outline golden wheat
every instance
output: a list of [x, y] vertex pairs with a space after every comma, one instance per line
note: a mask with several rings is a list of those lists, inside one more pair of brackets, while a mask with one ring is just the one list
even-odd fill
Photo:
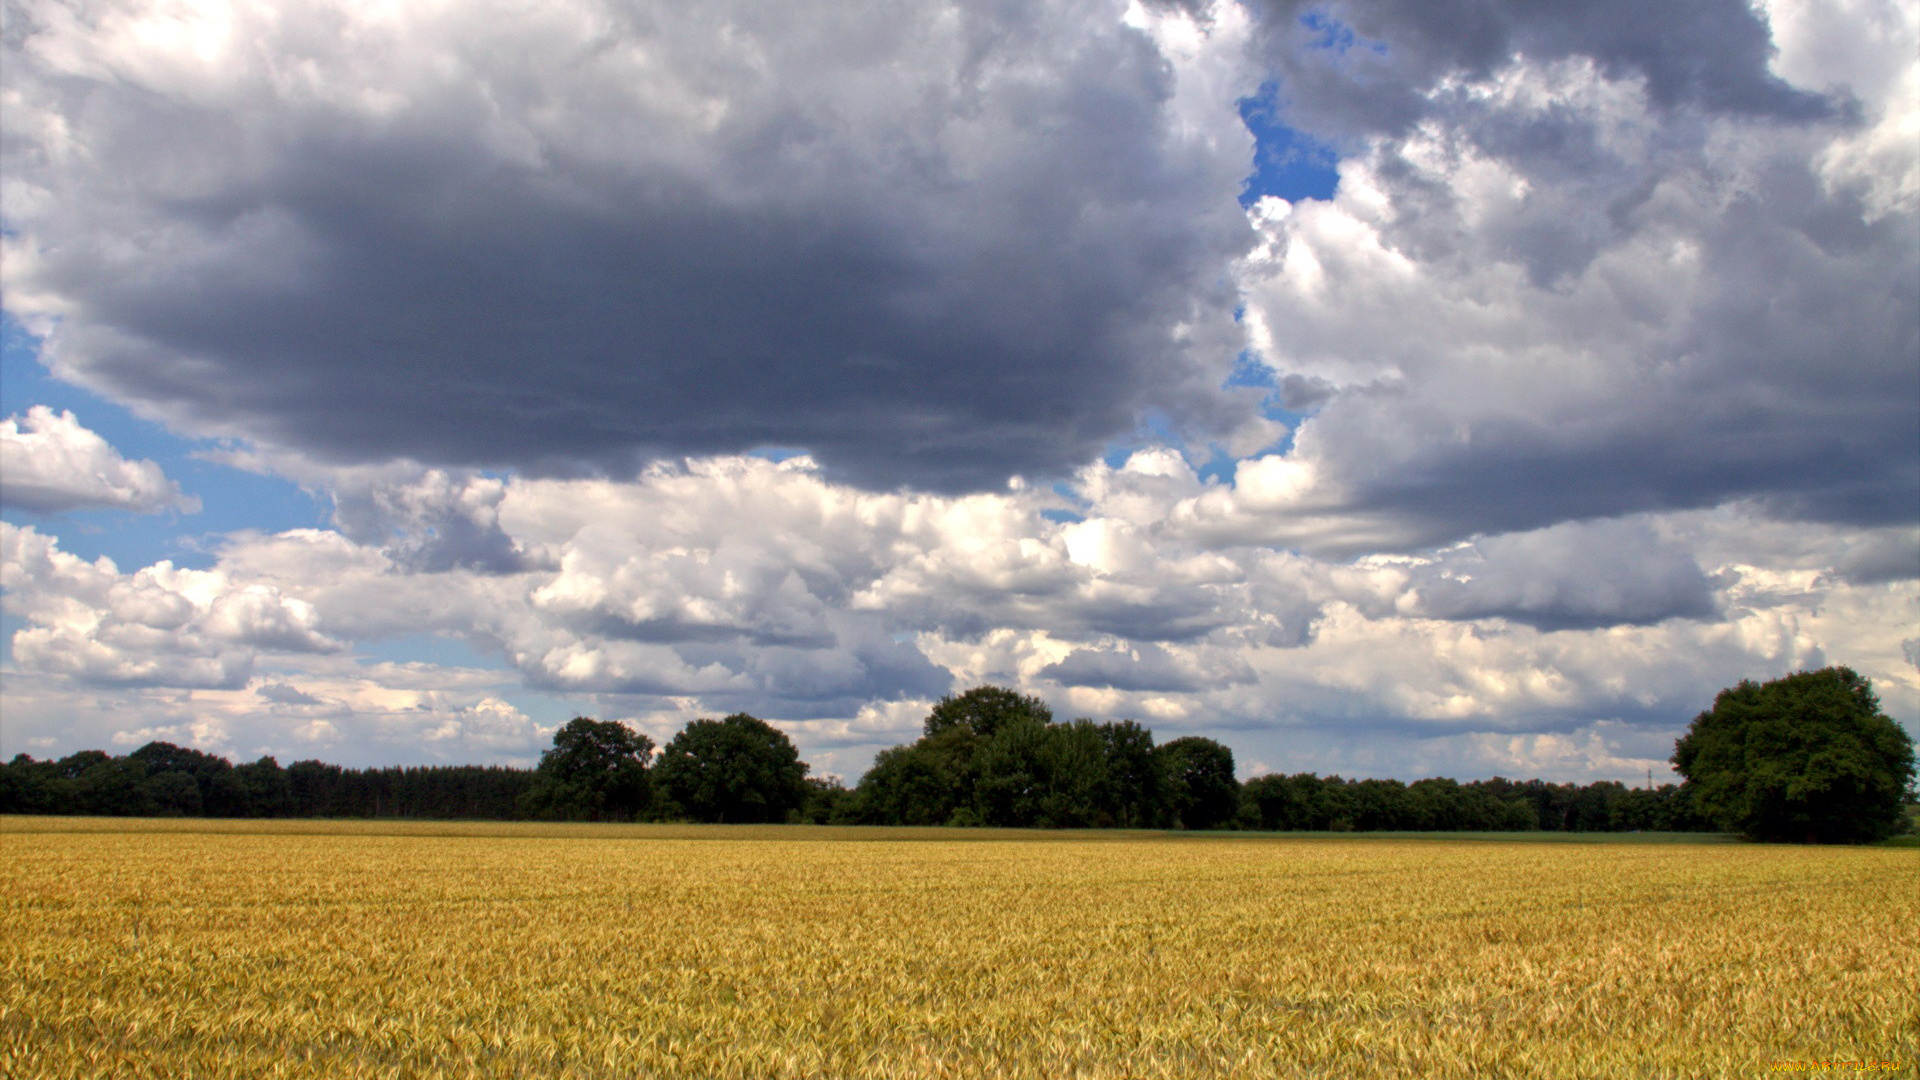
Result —
[[0, 1074], [23, 1077], [1265, 1077], [1353, 1074], [1479, 1077], [1752, 1076], [1791, 1062], [1884, 1061], [1912, 1076], [1920, 1033], [1920, 859], [1914, 851], [1632, 844], [1605, 845], [973, 833], [867, 830], [13, 820], [0, 821]]

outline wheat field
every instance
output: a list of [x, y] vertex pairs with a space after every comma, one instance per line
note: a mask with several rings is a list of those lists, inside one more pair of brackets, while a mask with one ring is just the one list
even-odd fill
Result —
[[0, 826], [0, 1074], [13, 1077], [1047, 1077], [1739, 1077], [1863, 1061], [1877, 1075], [1913, 1076], [1920, 1035], [1920, 852], [1681, 844], [1579, 844], [858, 829], [7, 819]]

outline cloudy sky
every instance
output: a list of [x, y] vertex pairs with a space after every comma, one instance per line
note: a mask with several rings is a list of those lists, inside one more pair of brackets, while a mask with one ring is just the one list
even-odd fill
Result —
[[988, 681], [1039, 695], [1062, 717], [1137, 718], [1163, 738], [1204, 733], [1232, 746], [1243, 773], [1664, 780], [1674, 736], [1729, 683], [1843, 662], [1873, 679], [1888, 712], [1920, 734], [1920, 7], [1889, 0], [1482, 0], [890, 2], [5, 0], [0, 492], [0, 753], [45, 756], [163, 739], [232, 755], [356, 764], [530, 762], [573, 714], [626, 720], [662, 741], [690, 718], [747, 710], [787, 729], [817, 772], [857, 778], [877, 750], [913, 738], [931, 700]]

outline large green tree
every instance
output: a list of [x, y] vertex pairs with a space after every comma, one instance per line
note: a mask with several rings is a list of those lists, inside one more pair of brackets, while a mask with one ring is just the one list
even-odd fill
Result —
[[1167, 824], [1185, 829], [1211, 829], [1231, 822], [1238, 812], [1240, 796], [1231, 749], [1214, 740], [1197, 736], [1187, 736], [1155, 747], [1155, 756], [1160, 764]]
[[1169, 816], [1161, 804], [1165, 764], [1156, 756], [1150, 731], [1131, 721], [1101, 724], [1084, 719], [1057, 724], [1045, 702], [1002, 687], [985, 686], [942, 699], [926, 718], [923, 737], [915, 743], [881, 752], [848, 803], [849, 818], [875, 824], [935, 824], [1062, 828], [1149, 826]]
[[783, 822], [804, 803], [807, 765], [799, 760], [796, 748], [784, 733], [749, 714], [739, 713], [718, 721], [707, 719], [693, 721], [666, 745], [654, 770], [662, 793], [689, 819], [706, 822]]
[[1010, 689], [989, 685], [971, 689], [960, 695], [943, 697], [930, 712], [924, 723], [924, 735], [935, 736], [952, 729], [963, 729], [979, 739], [991, 739], [1002, 727], [1018, 723], [1050, 724], [1052, 720], [1051, 709], [1037, 697], [1021, 695]]
[[536, 818], [566, 820], [631, 821], [649, 804], [650, 781], [647, 763], [653, 751], [652, 740], [620, 723], [576, 716], [556, 733], [553, 747], [544, 753], [531, 784], [519, 800], [522, 811]]
[[1725, 829], [1766, 841], [1859, 842], [1887, 838], [1905, 829], [1904, 805], [1914, 797], [1915, 753], [1912, 737], [1881, 711], [1869, 681], [1844, 666], [1794, 674], [1762, 684], [1745, 681], [1718, 694], [1711, 709], [1699, 714], [1676, 745], [1672, 763], [1694, 786], [1694, 806]]

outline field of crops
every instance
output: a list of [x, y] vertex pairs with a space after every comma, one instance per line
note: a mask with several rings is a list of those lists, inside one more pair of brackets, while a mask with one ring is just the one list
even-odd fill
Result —
[[1920, 1041], [1920, 854], [1911, 850], [1774, 848], [1735, 844], [1529, 844], [1449, 841], [959, 833], [918, 830], [164, 822], [5, 818], [0, 828], [0, 1075], [23, 1077], [831, 1077], [1752, 1076], [1815, 1061], [1889, 1062], [1912, 1077]]

